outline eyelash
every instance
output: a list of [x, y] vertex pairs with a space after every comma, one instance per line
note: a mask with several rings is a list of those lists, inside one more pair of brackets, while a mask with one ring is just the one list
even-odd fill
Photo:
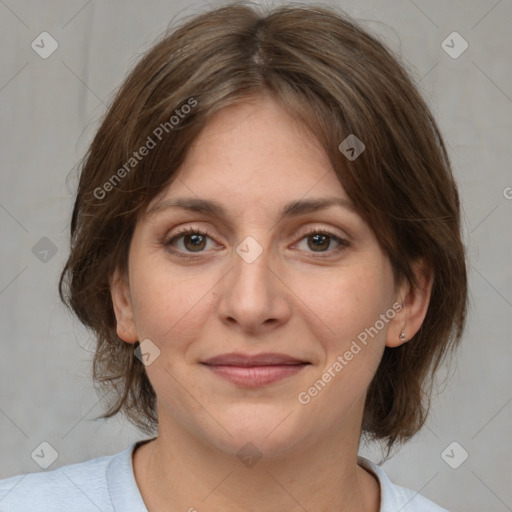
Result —
[[[325, 258], [339, 253], [348, 247], [351, 244], [345, 239], [341, 238], [332, 232], [325, 229], [314, 229], [314, 228], [301, 233], [300, 241], [314, 235], [325, 235], [339, 243], [338, 247], [332, 250], [326, 251], [322, 254], [327, 254], [327, 256], [321, 256], [322, 252], [316, 253], [312, 252], [314, 258]], [[179, 257], [187, 259], [194, 259], [201, 255], [202, 251], [198, 252], [196, 256], [189, 256], [182, 252], [171, 249], [172, 243], [186, 235], [198, 235], [214, 239], [205, 231], [204, 231], [190, 227], [186, 227], [179, 231], [170, 238], [164, 242], [164, 246], [170, 250], [171, 252]]]

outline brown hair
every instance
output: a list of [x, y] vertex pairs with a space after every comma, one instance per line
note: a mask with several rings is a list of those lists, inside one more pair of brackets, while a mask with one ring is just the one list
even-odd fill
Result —
[[[103, 419], [122, 411], [144, 432], [153, 434], [157, 425], [156, 395], [132, 346], [118, 338], [109, 284], [115, 267], [126, 273], [130, 240], [136, 223], [152, 199], [172, 182], [192, 142], [214, 113], [262, 91], [270, 92], [296, 119], [303, 122], [322, 144], [343, 187], [373, 231], [391, 263], [396, 282], [406, 279], [417, 287], [412, 265], [420, 259], [435, 274], [426, 320], [412, 340], [396, 348], [386, 347], [379, 367], [368, 390], [361, 432], [370, 439], [385, 441], [389, 451], [396, 442], [405, 442], [421, 428], [428, 413], [434, 373], [447, 354], [459, 344], [464, 327], [467, 304], [467, 282], [465, 253], [461, 239], [459, 198], [444, 143], [432, 116], [403, 65], [383, 44], [343, 13], [324, 7], [288, 4], [263, 14], [260, 7], [240, 1], [190, 18], [152, 47], [134, 68], [116, 94], [81, 165], [81, 174], [71, 222], [71, 252], [58, 284], [61, 298], [98, 339], [93, 364], [93, 378], [111, 398]], [[365, 152], [351, 162], [337, 147], [351, 133], [365, 144]], [[150, 147], [150, 140], [156, 144], [142, 157], [142, 146]]]

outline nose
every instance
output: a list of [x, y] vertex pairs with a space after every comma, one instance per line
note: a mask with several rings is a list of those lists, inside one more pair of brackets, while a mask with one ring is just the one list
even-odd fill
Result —
[[255, 238], [248, 237], [233, 251], [232, 260], [232, 268], [221, 282], [218, 312], [221, 321], [231, 328], [235, 328], [246, 334], [256, 335], [263, 334], [284, 325], [289, 319], [291, 315], [291, 299], [292, 295], [285, 283], [282, 268], [276, 256], [272, 254], [269, 248], [258, 243]]

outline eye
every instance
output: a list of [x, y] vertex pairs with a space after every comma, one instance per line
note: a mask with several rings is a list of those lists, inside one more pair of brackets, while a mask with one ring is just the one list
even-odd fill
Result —
[[[191, 257], [189, 256], [185, 256], [186, 253], [199, 253], [204, 251], [207, 247], [207, 239], [210, 239], [209, 234], [201, 230], [188, 227], [180, 231], [171, 238], [164, 242], [164, 245], [175, 254], [184, 257]], [[175, 242], [182, 242], [182, 247], [178, 247], [178, 250], [171, 249], [176, 245], [180, 246]]]
[[[328, 255], [336, 254], [340, 252], [350, 245], [348, 241], [325, 229], [313, 229], [302, 234], [302, 237], [298, 245], [305, 241], [306, 243], [306, 247], [312, 251], [308, 252], [321, 253], [328, 253]], [[329, 248], [334, 240], [336, 245], [334, 249], [329, 249]]]
[[[199, 254], [207, 250], [208, 240], [212, 240], [208, 233], [191, 227], [186, 227], [164, 242], [164, 246], [169, 249], [172, 253], [184, 258], [193, 258], [192, 254], [196, 253]], [[297, 246], [306, 241], [307, 249], [302, 249], [308, 252], [318, 253], [322, 254], [325, 253], [329, 256], [340, 252], [350, 245], [348, 241], [325, 229], [311, 229], [302, 234], [300, 241]], [[337, 245], [330, 249], [333, 242]], [[325, 257], [320, 255], [314, 257]]]

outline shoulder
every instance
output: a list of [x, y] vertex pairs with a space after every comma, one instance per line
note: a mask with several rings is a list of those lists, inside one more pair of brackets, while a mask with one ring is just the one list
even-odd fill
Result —
[[0, 480], [0, 512], [13, 512], [50, 511], [65, 510], [70, 512], [75, 511], [101, 510], [105, 512], [109, 512], [113, 510], [109, 492], [107, 474], [108, 466], [117, 455], [99, 457], [83, 462], [64, 466], [50, 471], [20, 475]]
[[402, 512], [448, 512], [448, 511], [415, 491], [395, 484], [390, 479], [386, 474], [383, 469], [368, 459], [358, 456], [358, 464], [373, 473], [378, 478], [381, 491], [381, 505], [380, 512], [394, 512], [398, 510]]

